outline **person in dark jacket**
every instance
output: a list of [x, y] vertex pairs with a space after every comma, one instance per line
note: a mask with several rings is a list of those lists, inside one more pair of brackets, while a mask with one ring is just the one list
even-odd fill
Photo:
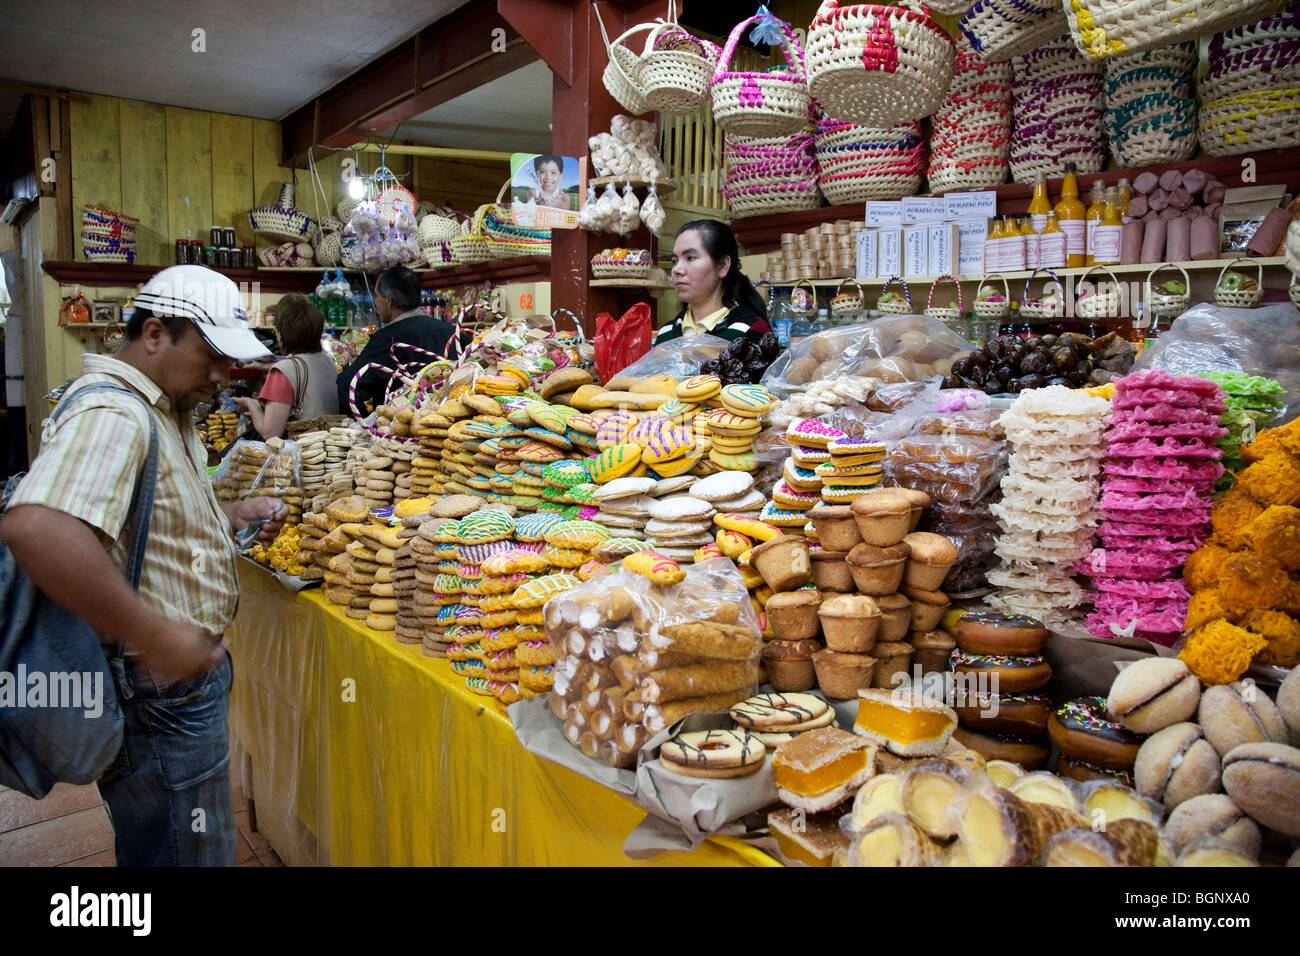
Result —
[[687, 334], [707, 333], [729, 341], [747, 336], [756, 341], [769, 330], [764, 301], [751, 282], [740, 270], [738, 243], [727, 224], [711, 220], [695, 220], [685, 224], [677, 232], [673, 250], [672, 281], [683, 307], [672, 323], [659, 329], [655, 339], [656, 345]]
[[[376, 284], [374, 300], [381, 326], [370, 338], [360, 355], [339, 373], [336, 380], [340, 410], [350, 414], [349, 388], [359, 369], [370, 362], [392, 369], [397, 364], [432, 361], [425, 353], [455, 357], [460, 345], [454, 339], [454, 328], [450, 323], [434, 318], [419, 310], [419, 277], [405, 266], [397, 265], [382, 271]], [[372, 368], [363, 375], [356, 389], [357, 406], [365, 413], [383, 403], [390, 375]], [[424, 349], [424, 353], [398, 347], [395, 359], [392, 353], [395, 342]]]

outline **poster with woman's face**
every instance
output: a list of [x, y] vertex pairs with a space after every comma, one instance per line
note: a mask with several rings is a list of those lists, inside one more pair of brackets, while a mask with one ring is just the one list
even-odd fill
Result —
[[584, 171], [582, 162], [577, 158], [547, 154], [529, 154], [515, 153], [511, 159], [512, 179], [511, 183], [512, 213], [515, 224], [527, 228], [576, 228]]

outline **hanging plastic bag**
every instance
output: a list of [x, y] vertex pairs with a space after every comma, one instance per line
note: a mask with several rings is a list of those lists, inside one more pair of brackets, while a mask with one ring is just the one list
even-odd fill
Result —
[[633, 189], [630, 180], [624, 186], [620, 207], [617, 232], [622, 236], [628, 235], [637, 228], [640, 222], [640, 203]]
[[656, 183], [656, 177], [652, 177], [647, 197], [641, 205], [640, 218], [655, 238], [659, 236], [666, 220], [666, 213], [657, 194]]
[[612, 181], [607, 186], [597, 202], [594, 219], [594, 227], [596, 231], [607, 232], [615, 231], [618, 221], [621, 208], [621, 201], [618, 193]]
[[609, 313], [600, 313], [597, 318], [597, 329], [594, 341], [596, 366], [602, 381], [607, 381], [648, 352], [651, 346], [654, 324], [650, 306], [646, 303], [636, 303], [616, 322]]
[[577, 216], [577, 225], [582, 229], [590, 231], [594, 230], [595, 220], [598, 199], [594, 181], [589, 181], [586, 198]]

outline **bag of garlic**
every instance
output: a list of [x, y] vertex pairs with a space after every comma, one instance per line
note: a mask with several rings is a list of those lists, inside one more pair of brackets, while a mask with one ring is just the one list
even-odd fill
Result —
[[578, 214], [577, 221], [578, 227], [585, 230], [594, 231], [597, 202], [595, 181], [588, 181], [587, 196]]
[[628, 235], [638, 227], [640, 220], [640, 203], [629, 181], [624, 187], [620, 207], [617, 230], [620, 235]]
[[659, 237], [666, 220], [666, 213], [658, 196], [656, 187], [657, 177], [651, 176], [651, 182], [646, 199], [641, 203], [640, 218], [654, 237]]

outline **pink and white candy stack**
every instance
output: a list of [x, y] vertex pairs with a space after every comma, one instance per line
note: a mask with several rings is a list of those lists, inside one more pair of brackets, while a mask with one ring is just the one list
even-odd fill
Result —
[[1010, 61], [985, 62], [972, 48], [968, 36], [960, 34], [953, 40], [956, 48], [955, 72], [944, 99], [932, 118], [928, 175], [930, 191], [936, 193], [954, 189], [996, 186], [1006, 182], [1011, 130], [1011, 85], [1012, 73]]
[[1086, 174], [1101, 171], [1107, 158], [1104, 124], [1105, 102], [1102, 65], [1081, 55], [1067, 33], [1013, 60], [1013, 105], [1010, 162], [1013, 181], [1032, 184], [1040, 173], [1049, 179], [1064, 176], [1066, 162], [1075, 162], [1077, 173]]
[[1119, 379], [1106, 432], [1107, 458], [1100, 502], [1103, 519], [1099, 532], [1101, 545], [1080, 564], [1080, 571], [1092, 577], [1094, 612], [1087, 620], [1088, 631], [1099, 637], [1134, 636], [1171, 647], [1182, 631], [1189, 597], [1180, 573], [1186, 558], [1208, 537], [1213, 486], [1223, 472], [1216, 441], [1226, 433], [1218, 424], [1225, 405], [1221, 387], [1205, 379], [1147, 369]]

